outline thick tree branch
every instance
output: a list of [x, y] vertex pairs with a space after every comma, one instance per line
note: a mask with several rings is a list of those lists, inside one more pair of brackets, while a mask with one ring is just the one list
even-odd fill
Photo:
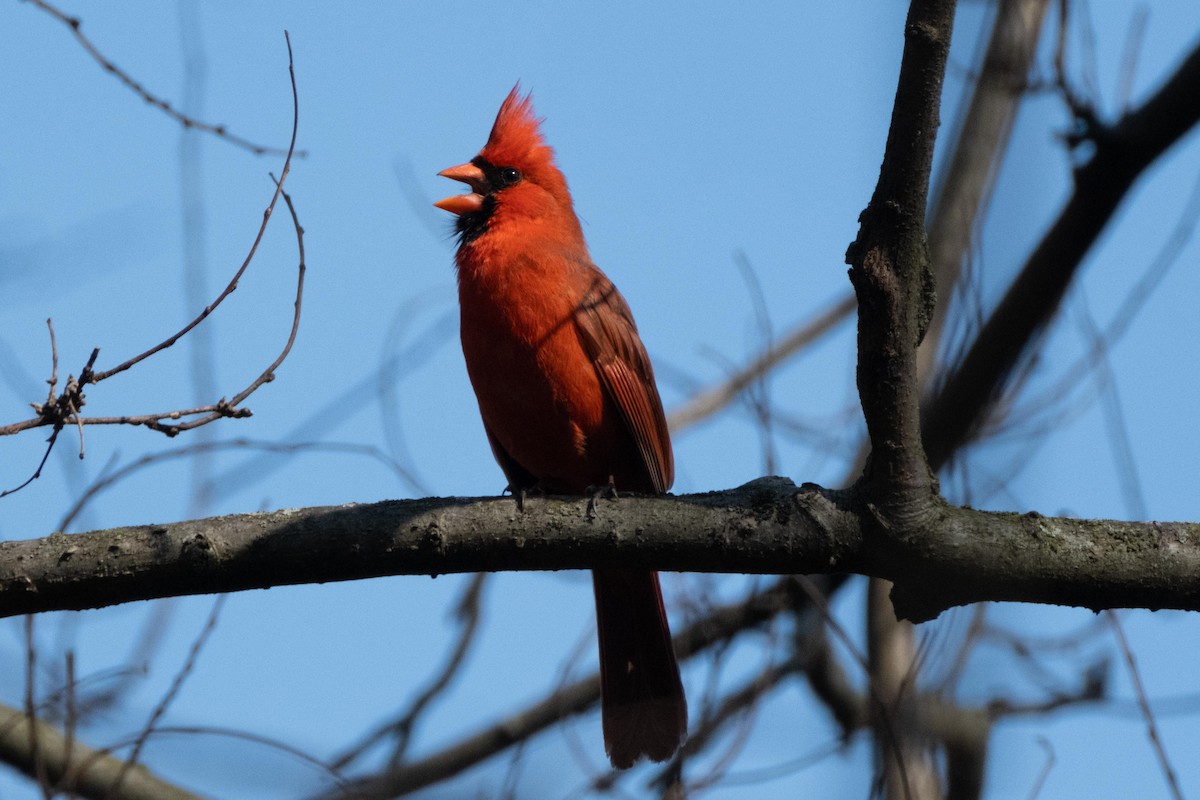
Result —
[[859, 236], [847, 251], [850, 275], [859, 303], [858, 386], [872, 450], [863, 476], [883, 514], [907, 528], [925, 522], [935, 510], [933, 480], [921, 449], [917, 349], [927, 327], [933, 306], [933, 283], [925, 232], [925, 206], [939, 115], [940, 97], [954, 14], [954, 0], [913, 0], [906, 23], [904, 52], [882, 168], [875, 192], [861, 216]]
[[[934, 310], [934, 279], [926, 237], [925, 211], [936, 134], [940, 121], [940, 100], [954, 17], [955, 0], [912, 0], [905, 28], [905, 44], [883, 163], [875, 192], [860, 218], [860, 231], [845, 255], [859, 306], [857, 383], [871, 449], [858, 485], [875, 520], [864, 519], [864, 538], [883, 540], [873, 550], [909, 549], [904, 543], [937, 521], [942, 503], [921, 442], [919, 349]], [[879, 705], [874, 718], [877, 763], [882, 770], [882, 797], [922, 800], [939, 795], [934, 765], [922, 757], [925, 745], [894, 726], [893, 717], [908, 680], [912, 637], [884, 606], [888, 585], [872, 580], [869, 617], [880, 624], [868, 624], [871, 694]], [[904, 616], [897, 599], [896, 615]]]
[[92, 608], [145, 599], [386, 576], [513, 570], [553, 570], [635, 565], [675, 571], [779, 574], [853, 572], [894, 580], [897, 615], [917, 621], [933, 618], [948, 607], [984, 600], [1014, 600], [1081, 606], [1094, 609], [1132, 607], [1200, 610], [1200, 524], [1140, 523], [1053, 518], [940, 507], [937, 521], [918, 536], [896, 536], [882, 528], [874, 507], [853, 495], [770, 477], [724, 492], [661, 498], [626, 498], [603, 506], [597, 521], [586, 519], [583, 500], [539, 497], [520, 514], [509, 499], [438, 498], [258, 513], [0, 543], [0, 616], [55, 610]]

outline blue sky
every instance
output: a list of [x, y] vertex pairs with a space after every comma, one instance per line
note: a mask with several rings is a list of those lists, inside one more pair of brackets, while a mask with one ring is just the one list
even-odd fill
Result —
[[[283, 29], [291, 32], [300, 100], [300, 158], [287, 182], [306, 232], [308, 273], [300, 338], [275, 380], [247, 401], [255, 417], [209, 427], [210, 438], [368, 443], [404, 459], [421, 481], [417, 488], [371, 458], [322, 451], [268, 459], [237, 449], [204, 462], [174, 461], [137, 475], [97, 498], [71, 530], [182, 519], [189, 516], [417, 496], [496, 494], [504, 484], [486, 444], [458, 349], [450, 221], [429, 203], [457, 190], [435, 172], [470, 158], [484, 142], [499, 102], [518, 79], [530, 92], [571, 187], [593, 255], [631, 302], [669, 410], [755, 353], [764, 339], [738, 259], [752, 264], [776, 336], [849, 293], [843, 256], [877, 177], [899, 62], [905, 3], [661, 4], [614, 2], [583, 9], [555, 3], [179, 3], [63, 4], [106, 55], [161, 97], [184, 103], [185, 53], [201, 54], [202, 89], [189, 112], [262, 144], [285, 145], [292, 121]], [[197, 134], [199, 190], [181, 188], [180, 126], [138, 99], [87, 57], [66, 28], [30, 4], [0, 3], [3, 134], [0, 162], [1, 420], [19, 420], [43, 393], [50, 360], [44, 319], [54, 317], [62, 372], [77, 372], [94, 346], [109, 367], [175, 330], [198, 309], [184, 299], [184, 198], [198, 206], [208, 295], [215, 295], [246, 254], [282, 163]], [[405, 702], [436, 667], [453, 632], [449, 614], [466, 578], [392, 579], [231, 595], [198, 666], [167, 715], [167, 724], [225, 726], [265, 734], [325, 758]], [[1110, 357], [1148, 517], [1197, 520], [1194, 343], [1199, 340], [1197, 244], [1191, 240]], [[567, 665], [578, 675], [592, 668], [591, 593], [584, 574], [502, 575], [489, 582], [485, 627], [466, 673], [418, 734], [418, 753], [509, 712], [555, 685]], [[977, 506], [1101, 517], [1131, 517], [1128, 479], [1116, 467], [1103, 411], [1089, 382], [1043, 432], [1010, 437], [979, 452], [969, 479], [947, 485]], [[996, 731], [989, 797], [1027, 796], [1045, 760], [1044, 737], [1055, 756], [1043, 797], [1124, 797], [1163, 786], [1121, 668], [1114, 662], [1115, 707], [1009, 722]], [[1087, 347], [1086, 323], [1105, 327], [1177, 223], [1200, 174], [1200, 145], [1194, 135], [1149, 173], [1095, 253], [1031, 377], [1029, 397], [1047, 391]], [[1059, 100], [1047, 92], [1026, 102], [977, 252], [981, 302], [991, 303], [1069, 192], [1069, 161], [1057, 136], [1067, 123]], [[858, 444], [851, 324], [769, 380], [777, 411], [828, 436], [778, 440], [776, 470], [798, 482], [839, 483]], [[295, 235], [279, 215], [239, 288], [210, 322], [218, 396], [234, 394], [270, 362], [287, 336], [295, 274]], [[105, 469], [189, 443], [136, 429], [89, 428], [82, 462], [76, 437], [65, 435], [41, 480], [1, 502], [0, 537], [19, 540], [53, 532], [70, 502]], [[1096, 59], [1074, 48], [1078, 75], [1093, 75], [1106, 114], [1117, 111], [1123, 49], [1139, 8], [1148, 10], [1131, 93], [1137, 103], [1195, 43], [1200, 15], [1188, 0], [1139, 4], [1092, 3]], [[296, 797], [320, 785], [312, 769], [268, 749], [214, 736], [161, 737], [145, 756], [160, 773], [218, 797]], [[1195, 714], [1173, 714], [1169, 698], [1192, 696], [1200, 630], [1194, 615], [1135, 612], [1123, 616], [1185, 792], [1200, 793]], [[731, 487], [763, 474], [762, 442], [750, 414], [737, 409], [676, 437], [677, 493]], [[123, 666], [154, 607], [139, 605], [38, 619], [39, 653], [49, 662], [70, 645], [91, 681]], [[123, 706], [83, 734], [98, 745], [138, 730], [183, 661], [213, 602], [209, 597], [174, 601], [163, 643]], [[734, 772], [766, 768], [830, 744], [837, 732], [801, 684], [792, 684], [762, 713]], [[89, 393], [89, 414], [139, 413], [212, 401], [195, 395], [186, 343]], [[769, 783], [714, 788], [711, 797], [775, 797], [784, 791], [865, 796], [869, 781], [862, 745]], [[575, 751], [555, 732], [533, 743], [519, 796], [566, 796], [584, 783]], [[949, 130], [987, 6], [962, 4], [942, 115]], [[1037, 696], [1011, 663], [997, 654], [974, 662], [959, 694], [978, 702], [1001, 692]], [[989, 612], [1005, 626], [1046, 636], [1088, 623], [1087, 611], [1007, 606]], [[0, 701], [21, 702], [22, 624], [9, 620], [0, 634]], [[4, 440], [4, 486], [25, 480], [45, 446], [38, 432]], [[668, 601], [704, 590], [733, 598], [747, 579], [664, 575]], [[600, 764], [598, 719], [572, 724], [589, 764]], [[195, 509], [189, 487], [204, 472], [218, 477], [212, 502]], [[734, 656], [730, 680], [757, 668], [763, 654], [750, 647]], [[504, 765], [476, 771], [456, 784], [462, 792], [493, 783]], [[846, 593], [837, 610], [856, 632], [858, 593]], [[0, 777], [4, 797], [34, 797]], [[706, 672], [689, 670], [688, 687], [698, 693]], [[1111, 637], [1094, 648], [1116, 657]]]

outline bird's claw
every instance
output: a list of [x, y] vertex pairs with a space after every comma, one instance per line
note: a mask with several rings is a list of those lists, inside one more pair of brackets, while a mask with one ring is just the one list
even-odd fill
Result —
[[597, 502], [602, 498], [615, 500], [620, 498], [616, 490], [614, 480], [611, 475], [607, 484], [598, 487], [593, 485], [588, 487], [586, 491], [589, 495], [585, 516], [589, 521], [596, 519], [596, 512]]
[[514, 487], [511, 483], [505, 487], [504, 492], [510, 493], [516, 503], [519, 512], [524, 512], [524, 503], [527, 492], [527, 487]]

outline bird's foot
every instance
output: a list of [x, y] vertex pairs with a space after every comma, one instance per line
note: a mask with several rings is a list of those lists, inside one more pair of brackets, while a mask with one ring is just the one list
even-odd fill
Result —
[[536, 494], [540, 493], [537, 487], [523, 486], [514, 487], [511, 483], [505, 487], [504, 492], [510, 493], [516, 503], [519, 512], [523, 512], [525, 499], [530, 494]]
[[607, 484], [602, 486], [589, 486], [586, 490], [589, 496], [585, 517], [589, 520], [594, 520], [596, 517], [596, 510], [597, 502], [602, 498], [615, 500], [620, 498], [616, 490], [613, 477], [609, 475], [609, 480]]

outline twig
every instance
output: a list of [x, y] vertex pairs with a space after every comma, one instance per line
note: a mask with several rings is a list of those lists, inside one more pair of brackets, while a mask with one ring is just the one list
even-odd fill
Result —
[[[743, 714], [752, 713], [758, 702], [786, 679], [803, 671], [804, 665], [800, 658], [793, 656], [780, 663], [771, 664], [742, 686], [728, 693], [716, 708], [689, 732], [688, 739], [671, 764], [662, 769], [652, 783], [661, 788], [671, 785], [680, 762], [692, 755], [701, 752], [729, 721]], [[729, 759], [737, 750], [731, 748], [730, 753], [704, 777], [687, 783], [688, 792], [696, 792], [724, 782]], [[742, 745], [749, 732], [747, 728], [742, 735]]]
[[1183, 101], [1200, 91], [1200, 47], [1196, 47], [1150, 99], [1109, 127], [1091, 126], [1086, 134], [1095, 144], [1095, 155], [1076, 171], [1076, 190], [1030, 257], [964, 358], [959, 362], [935, 398], [924, 408], [924, 422], [937, 417], [938, 425], [923, 424], [925, 447], [931, 464], [943, 464], [953, 448], [976, 432], [1017, 364], [1048, 324], [1088, 253], [1141, 173], [1158, 159], [1200, 120], [1200, 105]]
[[788, 358], [819, 339], [849, 317], [856, 307], [854, 296], [847, 296], [813, 318], [804, 322], [780, 340], [777, 345], [769, 347], [746, 366], [730, 376], [720, 384], [695, 395], [680, 407], [673, 410], [668, 417], [669, 425], [673, 433], [686, 429], [713, 415], [725, 407], [763, 375], [772, 370]]
[[[594, 675], [562, 688], [524, 710], [417, 761], [406, 764], [397, 769], [353, 781], [342, 791], [324, 795], [330, 798], [361, 798], [394, 797], [437, 783], [526, 740], [558, 721], [592, 708], [599, 701], [599, 675]], [[795, 584], [791, 578], [783, 578], [765, 590], [741, 602], [720, 608], [689, 626], [674, 637], [675, 650], [681, 660], [772, 618], [777, 612], [795, 608]], [[843, 581], [837, 576], [820, 576], [818, 580], [827, 591]]]
[[[1200, 178], [1193, 185], [1187, 201], [1182, 208], [1174, 226], [1155, 256], [1133, 287], [1125, 292], [1121, 304], [1112, 316], [1101, 334], [1095, 337], [1087, 351], [1048, 388], [1041, 394], [1022, 404], [1019, 415], [1027, 427], [1032, 416], [1058, 404], [1074, 389], [1085, 385], [1088, 374], [1100, 366], [1106, 349], [1112, 349], [1125, 335], [1150, 297], [1178, 261], [1185, 247], [1194, 235], [1197, 223], [1200, 219]], [[1058, 425], [1057, 420], [1047, 424]]]
[[55, 332], [52, 320], [52, 318], [47, 318], [47, 324], [49, 333], [52, 357], [52, 372], [51, 376], [47, 382], [49, 385], [47, 404], [53, 403], [56, 395], [56, 389], [58, 378], [58, 357]]
[[996, 178], [1008, 150], [1013, 125], [1036, 53], [1043, 18], [1051, 0], [1014, 0], [996, 4], [995, 17], [976, 80], [963, 91], [968, 95], [961, 104], [950, 152], [932, 193], [928, 224], [931, 263], [940, 297], [929, 330], [918, 354], [919, 373], [926, 386], [934, 372], [937, 355], [952, 296], [957, 310], [962, 310], [964, 267], [970, 264], [970, 251], [994, 190]]
[[258, 450], [263, 452], [287, 454], [309, 451], [317, 451], [360, 455], [371, 458], [388, 467], [402, 480], [410, 480], [404, 467], [377, 447], [354, 443], [328, 442], [302, 442], [282, 443], [238, 438], [226, 441], [202, 442], [180, 448], [148, 454], [115, 471], [103, 475], [95, 480], [79, 497], [58, 523], [58, 530], [66, 531], [85, 507], [95, 496], [136, 472], [164, 461], [187, 457], [199, 453], [206, 453], [232, 449]]
[[[287, 357], [295, 342], [299, 327], [306, 270], [302, 229], [290, 196], [281, 189], [289, 167], [285, 164], [284, 172], [275, 183], [291, 215], [297, 238], [299, 257], [297, 285], [294, 303], [294, 314], [288, 338], [282, 350], [270, 365], [265, 369], [246, 387], [230, 399], [223, 398], [215, 404], [185, 411], [176, 411], [165, 414], [135, 416], [115, 418], [92, 418], [85, 421], [91, 424], [122, 424], [141, 425], [173, 437], [179, 433], [197, 428], [222, 418], [244, 418], [252, 415], [251, 410], [239, 407], [243, 401], [262, 386], [274, 380], [276, 370]], [[179, 424], [163, 424], [162, 419], [177, 419], [187, 416], [195, 417]], [[206, 313], [213, 308], [215, 304], [206, 309]]]
[[1117, 92], [1117, 106], [1123, 113], [1127, 111], [1132, 93], [1132, 88], [1136, 72], [1139, 50], [1145, 34], [1149, 13], [1146, 7], [1138, 6], [1133, 13], [1133, 19], [1129, 26], [1123, 56], [1121, 61], [1122, 65], [1120, 76], [1120, 82]]
[[40, 477], [42, 470], [47, 462], [56, 442], [61, 426], [56, 426], [47, 440], [47, 446], [37, 467], [31, 475], [22, 483], [10, 489], [0, 491], [0, 499], [21, 490]]
[[[871, 680], [867, 682], [870, 702], [876, 713], [871, 715], [895, 757], [895, 763], [899, 776], [900, 785], [906, 800], [912, 800], [912, 789], [900, 744], [901, 740], [896, 730], [893, 704], [885, 702], [884, 698], [880, 695], [875, 681]], [[864, 674], [870, 676], [872, 671], [867, 659], [856, 646], [853, 640], [833, 615], [828, 606], [826, 595], [814, 584], [809, 576], [796, 576], [797, 585], [804, 591], [827, 625], [841, 641], [851, 655], [858, 663]]]
[[90, 382], [98, 383], [133, 366], [158, 352], [171, 346], [209, 316], [237, 287], [240, 280], [254, 257], [261, 242], [277, 202], [284, 193], [283, 186], [289, 173], [298, 131], [298, 97], [290, 37], [285, 30], [289, 61], [289, 72], [293, 101], [293, 126], [289, 145], [280, 178], [275, 184], [275, 190], [269, 203], [263, 214], [263, 218], [253, 242], [242, 264], [217, 298], [194, 319], [173, 335], [142, 353], [110, 369], [95, 375]]
[[[103, 55], [100, 51], [82, 32], [80, 18], [70, 16], [45, 0], [26, 0], [69, 27], [78, 41], [85, 50], [106, 72], [112, 75], [147, 103], [159, 109], [188, 129], [193, 129], [214, 135], [236, 146], [249, 151], [256, 155], [283, 155], [283, 149], [259, 145], [229, 132], [224, 125], [207, 123], [188, 116], [175, 109], [169, 102], [152, 93], [141, 84]], [[307, 154], [303, 151], [296, 153], [299, 158]]]
[[1054, 750], [1048, 739], [1040, 736], [1036, 739], [1046, 752], [1046, 760], [1029, 794], [1029, 800], [1036, 800], [1047, 780], [1056, 762], [1056, 758]]
[[842, 746], [837, 740], [817, 747], [812, 751], [779, 764], [729, 773], [722, 777], [719, 786], [726, 787], [745, 785], [759, 787], [771, 781], [793, 774], [834, 756], [841, 750]]
[[65, 659], [65, 683], [64, 687], [65, 705], [65, 715], [64, 726], [65, 738], [63, 750], [65, 763], [70, 764], [75, 753], [75, 735], [78, 722], [75, 688], [76, 684], [74, 651], [68, 650]]
[[285, 164], [284, 172], [276, 183], [283, 197], [294, 224], [296, 234], [299, 257], [296, 292], [294, 302], [294, 314], [288, 338], [282, 350], [273, 362], [248, 386], [230, 400], [230, 405], [237, 406], [262, 385], [273, 380], [275, 371], [288, 356], [295, 342], [299, 327], [301, 313], [306, 265], [303, 237], [304, 231], [297, 217], [290, 195], [281, 189], [290, 165]]
[[108, 794], [118, 793], [127, 774], [137, 763], [144, 745], [160, 720], [181, 689], [184, 682], [193, 671], [199, 655], [215, 627], [226, 596], [221, 594], [214, 603], [204, 627], [190, 648], [186, 661], [172, 682], [169, 688], [153, 711], [145, 727], [134, 742], [132, 752], [117, 775]]
[[433, 701], [442, 694], [459, 673], [471, 646], [475, 641], [481, 614], [480, 600], [487, 573], [478, 573], [471, 578], [455, 611], [462, 627], [457, 640], [446, 659], [436, 672], [436, 677], [411, 703], [408, 709], [395, 720], [381, 726], [331, 763], [332, 769], [341, 770], [362, 756], [364, 752], [386, 737], [391, 736], [396, 739], [390, 759], [393, 765], [401, 762], [406, 755], [411, 738], [420, 717]]
[[[765, 371], [759, 374], [745, 392], [747, 403], [754, 416], [755, 426], [759, 433], [763, 458], [762, 473], [768, 475], [777, 474], [773, 429], [774, 416], [771, 401], [769, 378], [771, 372]], [[750, 294], [756, 323], [764, 343], [764, 350], [768, 352], [774, 350], [775, 335], [761, 284], [752, 264], [743, 251], [735, 253], [735, 261]]]
[[[343, 785], [347, 781], [335, 768], [330, 766], [314, 755], [277, 739], [245, 731], [216, 726], [163, 726], [155, 729], [153, 734], [156, 738], [168, 735], [193, 737], [199, 735], [219, 736], [257, 744], [279, 751], [318, 771], [339, 785]], [[117, 747], [123, 746], [128, 743], [119, 743]]]
[[1173, 767], [1168, 756], [1145, 690], [1132, 648], [1125, 636], [1117, 614], [1110, 610], [1106, 615], [1128, 668], [1140, 711], [1146, 724], [1147, 734], [1171, 793], [1175, 800], [1183, 800], [1183, 796]]
[[24, 623], [25, 644], [26, 654], [24, 692], [24, 702], [29, 740], [29, 752], [32, 769], [31, 774], [35, 779], [40, 790], [46, 800], [52, 800], [53, 792], [46, 771], [42, 754], [37, 715], [37, 705], [35, 701], [37, 657], [34, 636], [34, 615], [26, 615]]
[[172, 337], [148, 351], [104, 373], [97, 375], [94, 382], [98, 382], [137, 363], [147, 357], [170, 346], [202, 321], [233, 291], [253, 258], [261, 241], [277, 200], [282, 197], [289, 211], [296, 234], [299, 257], [297, 286], [294, 304], [294, 314], [289, 336], [281, 352], [271, 364], [249, 385], [229, 400], [222, 399], [214, 406], [182, 413], [205, 415], [176, 425], [167, 425], [160, 422], [162, 416], [152, 419], [134, 417], [124, 418], [125, 424], [141, 424], [172, 436], [224, 417], [250, 416], [249, 410], [237, 408], [246, 398], [264, 384], [273, 380], [275, 371], [286, 358], [295, 342], [299, 326], [306, 266], [303, 231], [290, 196], [283, 188], [290, 170], [291, 160], [298, 132], [298, 101], [290, 37], [285, 30], [288, 51], [293, 103], [293, 128], [287, 157], [279, 178], [271, 176], [276, 188], [254, 242], [243, 263], [223, 292], [191, 323]]
[[[46, 403], [34, 406], [37, 416], [29, 420], [0, 427], [0, 436], [13, 434], [36, 427], [54, 426], [46, 453], [34, 474], [17, 488], [0, 493], [1, 497], [23, 488], [39, 476], [62, 427], [72, 421], [79, 427], [81, 440], [80, 458], [83, 457], [83, 426], [87, 424], [120, 424], [139, 425], [172, 436], [222, 418], [240, 418], [250, 416], [251, 411], [237, 406], [264, 384], [273, 380], [275, 371], [287, 356], [294, 343], [298, 329], [306, 268], [302, 228], [290, 197], [283, 188], [290, 169], [298, 133], [298, 98], [290, 36], [285, 30], [293, 105], [293, 123], [288, 150], [279, 179], [272, 178], [276, 187], [253, 242], [242, 264], [217, 298], [181, 330], [149, 349], [106, 371], [94, 372], [94, 365], [100, 351], [94, 348], [79, 378], [69, 377], [63, 392], [55, 397], [53, 390], [57, 377], [57, 352], [51, 325], [53, 371], [50, 397]], [[216, 403], [191, 409], [150, 414], [84, 418], [78, 413], [85, 403], [84, 388], [90, 384], [96, 384], [130, 368], [172, 345], [206, 319], [237, 287], [258, 249], [277, 202], [282, 197], [287, 206], [296, 232], [299, 255], [297, 288], [294, 303], [295, 311], [289, 336], [281, 353], [251, 384], [229, 400], [223, 398]], [[177, 425], [166, 421], [194, 417]], [[30, 0], [49, 10], [42, 0]]]

